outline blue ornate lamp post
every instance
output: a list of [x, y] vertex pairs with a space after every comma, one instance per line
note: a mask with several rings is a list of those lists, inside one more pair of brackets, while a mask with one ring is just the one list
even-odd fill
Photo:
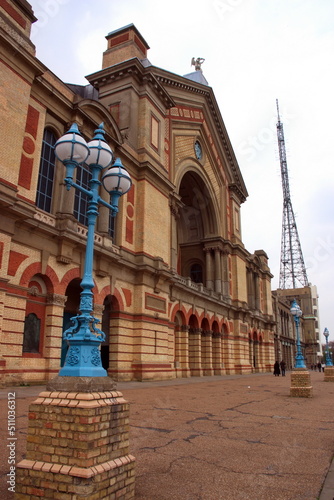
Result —
[[297, 345], [297, 351], [295, 359], [295, 368], [303, 368], [305, 369], [306, 367], [303, 355], [301, 349], [300, 336], [299, 332], [300, 320], [301, 315], [302, 317], [302, 312], [298, 304], [295, 299], [294, 299], [291, 305], [290, 311], [294, 319], [296, 327]]
[[[100, 351], [100, 345], [105, 339], [105, 334], [96, 326], [99, 320], [93, 316], [93, 294], [92, 290], [94, 286], [93, 271], [94, 238], [95, 226], [98, 213], [98, 206], [102, 205], [110, 209], [113, 217], [117, 215], [119, 198], [131, 188], [132, 182], [127, 171], [123, 166], [119, 158], [112, 164], [113, 154], [109, 146], [104, 139], [103, 122], [95, 132], [94, 138], [87, 144], [85, 140], [81, 135], [76, 124], [73, 124], [68, 132], [55, 143], [55, 156], [66, 166], [66, 176], [64, 180], [68, 191], [72, 186], [88, 196], [88, 225], [87, 242], [83, 277], [81, 283], [82, 291], [80, 297], [80, 314], [70, 319], [72, 324], [63, 334], [69, 346], [64, 366], [58, 374], [62, 376], [78, 376], [90, 377], [107, 376], [106, 370], [102, 367]], [[73, 181], [73, 175], [76, 167], [85, 162], [92, 172], [88, 190]], [[110, 204], [105, 201], [98, 195], [101, 183], [110, 195]], [[109, 167], [103, 175], [101, 181], [99, 179], [101, 171]]]
[[328, 340], [329, 334], [329, 330], [326, 328], [325, 328], [323, 333], [326, 339], [326, 366], [333, 366], [333, 363], [330, 355], [329, 348]]

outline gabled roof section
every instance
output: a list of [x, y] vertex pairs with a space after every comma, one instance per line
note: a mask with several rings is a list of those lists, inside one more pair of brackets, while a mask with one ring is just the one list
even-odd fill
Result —
[[[218, 105], [212, 88], [206, 84], [200, 83], [185, 77], [180, 76], [152, 66], [150, 69], [155, 76], [156, 79], [167, 91], [169, 87], [173, 95], [174, 89], [189, 94], [193, 94], [195, 100], [197, 95], [205, 99], [207, 105], [207, 109], [213, 120], [218, 136], [218, 140], [221, 145], [223, 154], [227, 162], [227, 167], [230, 171], [230, 178], [229, 189], [243, 202], [247, 199], [248, 193], [230, 140]], [[200, 71], [195, 72], [200, 74]]]

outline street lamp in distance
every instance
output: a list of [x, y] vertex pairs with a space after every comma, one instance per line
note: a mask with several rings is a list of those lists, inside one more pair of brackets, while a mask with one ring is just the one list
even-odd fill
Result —
[[291, 379], [290, 396], [297, 397], [312, 397], [313, 389], [311, 385], [310, 373], [306, 368], [305, 361], [302, 352], [301, 348], [300, 333], [300, 319], [302, 315], [302, 311], [295, 298], [291, 305], [290, 311], [293, 317], [295, 323], [296, 329], [296, 342], [297, 350], [295, 358], [295, 365], [293, 370], [291, 374]]
[[299, 327], [300, 327], [300, 318], [302, 315], [302, 311], [296, 300], [294, 299], [291, 305], [290, 311], [293, 317], [295, 323], [296, 329], [296, 338], [297, 336], [296, 342], [297, 350], [295, 358], [295, 368], [306, 368], [305, 361], [302, 352], [301, 347]]
[[329, 348], [328, 340], [329, 334], [329, 330], [326, 328], [325, 327], [323, 334], [325, 336], [326, 340], [326, 348], [325, 361], [326, 366], [333, 366], [333, 363], [330, 355]]

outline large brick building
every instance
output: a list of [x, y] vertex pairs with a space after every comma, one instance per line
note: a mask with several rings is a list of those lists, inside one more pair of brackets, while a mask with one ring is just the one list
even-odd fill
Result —
[[276, 321], [274, 338], [275, 348], [275, 358], [280, 360], [284, 359], [289, 370], [295, 365], [296, 345], [296, 334], [295, 323], [290, 311], [291, 303], [295, 299], [301, 307], [303, 313], [300, 324], [300, 336], [301, 348], [306, 365], [309, 367], [316, 365], [321, 360], [323, 355], [320, 337], [319, 322], [319, 313], [317, 287], [310, 284], [302, 288], [288, 289], [278, 289], [272, 292], [273, 304], [273, 313]]
[[[183, 77], [153, 66], [147, 58], [148, 45], [133, 24], [108, 34], [102, 70], [87, 77], [88, 86], [68, 85], [59, 79], [35, 57], [35, 48], [30, 39], [30, 29], [35, 17], [26, 0], [8, 0], [0, 4], [1, 67], [0, 202], [0, 366], [4, 381], [41, 381], [55, 377], [66, 351], [61, 335], [71, 317], [78, 313], [80, 283], [86, 243], [86, 200], [73, 191], [65, 191], [64, 166], [54, 158], [53, 144], [75, 121], [85, 139], [90, 140], [98, 123], [104, 122], [107, 142], [129, 171], [133, 181], [132, 189], [120, 200], [120, 211], [115, 221], [110, 217], [107, 208], [101, 207], [95, 238], [94, 281], [94, 315], [101, 319], [107, 339], [102, 348], [103, 365], [116, 380], [142, 380], [271, 370], [274, 360], [274, 338], [270, 272], [265, 251], [260, 250], [252, 254], [242, 244], [240, 208], [247, 198], [246, 188], [212, 89], [207, 83], [200, 68]], [[77, 181], [85, 185], [89, 177], [86, 166], [77, 168]]]

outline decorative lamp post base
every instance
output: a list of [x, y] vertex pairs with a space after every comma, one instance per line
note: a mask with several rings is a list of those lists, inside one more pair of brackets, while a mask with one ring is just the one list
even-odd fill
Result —
[[125, 500], [133, 499], [135, 482], [134, 470], [135, 458], [129, 454], [129, 405], [120, 392], [114, 390], [114, 383], [109, 377], [104, 377], [102, 389], [99, 378], [56, 377], [29, 407], [29, 419], [26, 458], [17, 465], [16, 490], [17, 498], [26, 499], [41, 497], [50, 499], [58, 499], [60, 494], [69, 499], [110, 499], [121, 498]]
[[100, 377], [107, 376], [107, 371], [102, 367], [99, 347], [101, 342], [99, 339], [93, 340], [85, 340], [72, 338], [69, 342], [69, 348], [66, 357], [65, 364], [61, 369], [59, 373], [60, 376], [84, 377]]
[[327, 382], [334, 382], [334, 366], [325, 366], [324, 371], [324, 381]]
[[290, 396], [295, 397], [313, 397], [313, 387], [311, 386], [311, 382], [310, 375], [309, 371], [304, 368], [294, 368], [291, 374]]

